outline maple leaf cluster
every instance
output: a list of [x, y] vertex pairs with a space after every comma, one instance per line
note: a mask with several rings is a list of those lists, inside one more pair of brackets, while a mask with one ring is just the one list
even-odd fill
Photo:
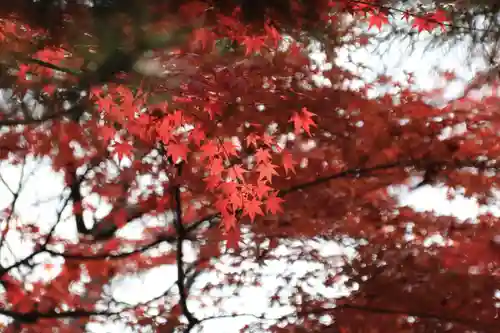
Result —
[[[289, 1], [256, 2], [253, 14], [246, 0], [239, 7], [231, 2], [183, 1], [176, 3], [126, 1], [127, 7], [90, 7], [71, 1], [57, 27], [33, 20], [15, 5], [0, 11], [0, 58], [5, 71], [0, 87], [10, 92], [0, 115], [0, 160], [22, 172], [18, 186], [10, 186], [11, 179], [1, 179], [12, 202], [2, 212], [0, 254], [4, 257], [11, 235], [19, 235], [28, 254], [0, 264], [0, 313], [10, 318], [2, 329], [6, 332], [84, 332], [91, 325], [119, 322], [136, 331], [191, 332], [215, 318], [192, 312], [193, 301], [203, 308], [220, 305], [224, 297], [211, 291], [264, 286], [265, 274], [250, 263], [263, 267], [277, 260], [287, 268], [277, 273], [278, 287], [270, 291], [271, 304], [293, 310], [275, 319], [262, 312], [244, 330], [278, 332], [498, 332], [499, 243], [499, 224], [493, 214], [483, 214], [471, 222], [401, 206], [390, 190], [420, 176], [422, 185], [447, 185], [450, 197], [459, 192], [483, 205], [496, 201], [500, 117], [496, 92], [481, 100], [465, 97], [438, 108], [426, 102], [432, 95], [413, 92], [383, 75], [376, 82], [393, 86], [392, 93], [369, 99], [370, 84], [358, 90], [344, 88], [348, 82], [362, 78], [336, 65], [336, 51], [348, 43], [355, 45], [365, 36], [356, 31], [359, 22], [381, 29], [397, 11], [375, 1]], [[175, 268], [174, 286], [157, 286], [157, 296], [137, 304], [122, 302], [108, 291], [116, 280], [166, 266]], [[25, 168], [44, 160], [61, 180], [60, 189], [54, 184], [42, 188], [40, 200], [58, 201], [51, 218], [28, 218], [21, 202], [27, 192]], [[425, 12], [398, 11], [419, 32], [449, 27], [448, 12], [440, 8]], [[321, 71], [312, 66], [307, 53], [320, 41], [331, 66]], [[314, 247], [317, 242], [333, 247], [340, 244], [356, 252], [355, 256], [326, 254]], [[299, 278], [289, 268], [302, 261], [316, 265]], [[341, 282], [351, 290], [344, 296], [333, 298], [320, 291], [335, 292]], [[233, 308], [226, 315], [221, 305], [218, 317], [250, 315]], [[48, 281], [31, 277], [36, 268], [51, 276]], [[223, 271], [219, 266], [229, 261], [238, 273]], [[213, 272], [221, 281], [199, 282]], [[278, 13], [283, 3], [294, 21]], [[442, 245], [433, 244], [431, 236], [442, 238]], [[307, 288], [314, 279], [322, 288]], [[195, 255], [192, 261], [187, 254], [189, 247]], [[447, 72], [442, 78], [452, 80], [454, 76]], [[317, 83], [317, 74], [327, 83]]]

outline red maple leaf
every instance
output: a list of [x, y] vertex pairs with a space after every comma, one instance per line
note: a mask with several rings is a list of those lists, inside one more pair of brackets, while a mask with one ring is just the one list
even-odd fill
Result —
[[278, 47], [280, 42], [282, 38], [280, 34], [277, 29], [273, 26], [268, 24], [265, 24], [265, 30], [268, 37], [272, 42], [274, 47]]
[[285, 170], [285, 173], [287, 176], [289, 171], [293, 173], [295, 173], [295, 165], [297, 164], [293, 159], [292, 154], [291, 154], [288, 152], [283, 152], [282, 159], [282, 164]]
[[445, 23], [449, 22], [450, 21], [449, 16], [447, 12], [441, 9], [438, 9], [433, 15], [432, 13], [431, 19], [435, 20], [440, 27], [441, 27], [442, 31], [445, 31], [446, 28]]
[[100, 133], [103, 140], [107, 142], [115, 138], [116, 132], [116, 131], [113, 127], [105, 125], [100, 128]]
[[269, 154], [269, 150], [260, 148], [255, 152], [255, 156], [257, 163], [261, 163], [268, 164], [271, 159], [271, 155]]
[[244, 203], [244, 209], [243, 211], [244, 215], [248, 215], [249, 216], [251, 221], [254, 221], [256, 216], [259, 215], [264, 215], [264, 213], [260, 207], [262, 203], [258, 200], [254, 199], [250, 200], [249, 200]]
[[265, 41], [264, 37], [260, 36], [248, 36], [244, 37], [243, 43], [245, 46], [245, 56], [252, 55], [250, 54], [256, 53], [260, 53], [260, 51], [264, 45]]
[[275, 136], [271, 135], [265, 132], [261, 138], [263, 142], [264, 145], [270, 147], [276, 143], [276, 139]]
[[171, 143], [167, 145], [167, 151], [168, 155], [172, 158], [173, 162], [176, 163], [179, 161], [186, 161], [187, 159], [187, 155], [189, 151], [188, 147], [184, 144], [176, 143]]
[[251, 133], [245, 137], [247, 147], [257, 147], [258, 143], [258, 141], [260, 138], [260, 136], [258, 134], [254, 133]]
[[425, 31], [430, 31], [434, 29], [437, 23], [433, 20], [431, 16], [427, 15], [423, 16], [415, 16], [414, 18], [412, 27], [417, 29], [419, 33], [420, 32]]
[[220, 158], [214, 158], [210, 163], [208, 167], [212, 175], [218, 175], [222, 173], [225, 170], [222, 159]]
[[272, 214], [276, 214], [283, 211], [281, 204], [285, 201], [279, 197], [274, 193], [273, 192], [266, 200], [266, 210], [270, 213]]
[[232, 181], [225, 181], [227, 182], [223, 182], [220, 186], [222, 191], [228, 195], [231, 195], [237, 192], [238, 190], [238, 185], [236, 182]]
[[193, 44], [196, 46], [200, 45], [202, 50], [206, 50], [208, 46], [213, 46], [214, 42], [215, 42], [214, 38], [214, 34], [210, 29], [202, 27], [195, 30], [194, 29], [193, 36]]
[[220, 104], [221, 103], [213, 102], [209, 102], [211, 103], [207, 103], [204, 107], [204, 111], [208, 113], [209, 114], [209, 118], [210, 120], [214, 119], [214, 116], [217, 115], [221, 115], [222, 113], [222, 108]]
[[412, 13], [408, 11], [404, 11], [402, 17], [406, 22], [409, 22], [409, 20], [412, 15]]
[[201, 126], [198, 126], [194, 128], [190, 133], [191, 140], [198, 146], [200, 146], [202, 141], [204, 141], [206, 137], [205, 132], [199, 127]]
[[387, 13], [380, 11], [377, 14], [373, 13], [370, 15], [369, 22], [369, 29], [370, 29], [374, 26], [378, 27], [380, 31], [381, 29], [382, 31], [382, 25], [390, 23], [389, 22], [387, 14]]
[[116, 154], [118, 158], [119, 162], [120, 161], [125, 157], [129, 158], [132, 157], [132, 152], [133, 148], [131, 144], [127, 142], [115, 142], [112, 146], [113, 150]]
[[259, 173], [259, 181], [262, 180], [267, 180], [270, 184], [272, 181], [272, 176], [274, 175], [278, 175], [278, 174], [275, 169], [277, 168], [277, 166], [273, 164], [269, 163], [265, 164], [260, 164], [257, 166], [257, 170]]
[[218, 154], [219, 149], [217, 144], [213, 141], [212, 140], [205, 142], [200, 148], [201, 153], [202, 151], [202, 157], [210, 160], [217, 156]]
[[212, 190], [218, 187], [221, 182], [221, 180], [219, 176], [214, 175], [210, 175], [204, 178], [205, 183], [206, 181], [206, 186], [207, 190]]
[[293, 122], [294, 126], [294, 130], [295, 134], [299, 134], [301, 130], [304, 130], [309, 136], [311, 135], [310, 131], [310, 127], [318, 127], [312, 119], [312, 116], [315, 116], [315, 114], [310, 112], [305, 107], [301, 110], [300, 114], [299, 112], [295, 112], [293, 116], [291, 117], [290, 122]]
[[[227, 215], [231, 214], [229, 212], [229, 207], [230, 201], [227, 199], [218, 199], [215, 203], [214, 205], [216, 209], [220, 212], [223, 218], [224, 219]], [[226, 222], [224, 222], [224, 225], [226, 225]]]
[[221, 152], [227, 156], [228, 158], [232, 156], [238, 156], [238, 147], [232, 142], [228, 140], [226, 141], [224, 141], [221, 148]]
[[228, 170], [228, 176], [233, 179], [243, 180], [243, 174], [248, 171], [244, 169], [241, 164], [240, 164], [232, 166]]
[[255, 187], [255, 194], [258, 198], [262, 198], [273, 189], [264, 182], [259, 181]]

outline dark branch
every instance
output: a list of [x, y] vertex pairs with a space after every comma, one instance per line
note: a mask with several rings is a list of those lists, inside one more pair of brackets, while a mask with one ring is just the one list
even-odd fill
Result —
[[86, 235], [90, 233], [90, 230], [86, 226], [84, 221], [82, 208], [83, 200], [80, 189], [82, 179], [78, 179], [76, 174], [76, 170], [69, 171], [71, 179], [70, 192], [70, 197], [73, 202], [73, 206], [74, 205], [81, 207], [76, 211], [74, 213], [76, 224], [78, 234]]
[[354, 168], [345, 170], [328, 176], [316, 178], [315, 180], [297, 185], [280, 191], [280, 195], [284, 196], [290, 193], [305, 189], [325, 183], [335, 179], [350, 177], [357, 177], [373, 173], [373, 172], [378, 171], [390, 169], [398, 167], [403, 167], [413, 165], [414, 163], [398, 161], [388, 163], [376, 165], [371, 167], [361, 168]]
[[94, 316], [102, 316], [109, 317], [121, 314], [119, 312], [99, 311], [72, 310], [68, 311], [60, 311], [38, 312], [39, 311], [22, 312], [14, 311], [10, 310], [0, 309], [0, 314], [6, 316], [10, 317], [15, 320], [21, 323], [29, 324], [33, 324], [42, 319], [51, 319], [74, 318], [86, 318]]
[[[173, 194], [176, 203], [175, 210], [176, 215], [174, 220], [174, 224], [178, 238], [177, 241], [176, 251], [177, 277], [177, 282], [180, 298], [180, 304], [183, 314], [188, 321], [188, 325], [185, 331], [186, 333], [192, 331], [190, 330], [200, 322], [189, 310], [187, 303], [187, 293], [185, 281], [186, 279], [186, 272], [184, 268], [183, 249], [183, 245], [188, 235], [186, 228], [183, 224], [182, 213], [181, 190], [180, 185], [177, 185], [173, 187]], [[177, 176], [179, 179], [182, 175], [182, 163], [177, 166]]]
[[[352, 168], [327, 176], [317, 178], [312, 181], [296, 185], [279, 191], [279, 196], [283, 197], [291, 193], [307, 189], [316, 186], [324, 184], [336, 179], [344, 178], [372, 176], [374, 172], [398, 168], [412, 167], [427, 170], [429, 165], [443, 169], [457, 169], [469, 167], [484, 171], [488, 170], [495, 171], [499, 169], [500, 165], [488, 165], [487, 161], [459, 160], [454, 160], [432, 161], [408, 159], [409, 160], [404, 160], [379, 164], [369, 167]], [[199, 225], [206, 221], [212, 221], [217, 218], [220, 218], [220, 213], [213, 213], [202, 218], [192, 224], [193, 225]]]
[[61, 257], [67, 260], [90, 261], [113, 260], [117, 260], [126, 258], [133, 255], [142, 253], [161, 244], [165, 242], [170, 243], [176, 240], [176, 236], [172, 235], [160, 237], [154, 241], [146, 245], [136, 249], [130, 251], [118, 253], [106, 253], [91, 255], [86, 255], [67, 253], [58, 252], [50, 249], [44, 249], [44, 252], [52, 255]]

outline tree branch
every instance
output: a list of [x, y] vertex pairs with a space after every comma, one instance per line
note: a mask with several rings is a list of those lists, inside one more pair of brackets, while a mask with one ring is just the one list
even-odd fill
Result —
[[[369, 167], [350, 168], [327, 176], [316, 178], [315, 180], [292, 186], [288, 188], [279, 191], [279, 196], [284, 197], [288, 194], [323, 184], [335, 179], [367, 176], [371, 175], [373, 172], [398, 168], [412, 167], [426, 169], [429, 165], [436, 166], [441, 168], [446, 167], [452, 167], [457, 169], [466, 167], [475, 168], [482, 171], [490, 170], [495, 171], [500, 169], [500, 165], [488, 165], [487, 161], [459, 160], [455, 160], [451, 161], [447, 160], [439, 161], [407, 159], [409, 160], [403, 160], [379, 164]], [[206, 221], [210, 221], [220, 217], [220, 213], [215, 213], [205, 216], [190, 225], [192, 226], [199, 225]]]
[[90, 230], [86, 227], [83, 216], [83, 209], [82, 207], [83, 203], [83, 199], [81, 194], [80, 187], [84, 177], [82, 176], [79, 180], [76, 173], [76, 170], [67, 170], [70, 174], [71, 179], [70, 190], [70, 197], [73, 202], [73, 205], [79, 207], [77, 211], [74, 212], [76, 226], [78, 234], [86, 235], [90, 233]]
[[31, 63], [47, 68], [51, 69], [74, 76], [78, 76], [82, 74], [81, 72], [67, 67], [63, 67], [55, 65], [49, 62], [44, 61], [36, 58], [28, 57], [26, 58], [21, 58], [24, 60], [29, 63]]
[[[176, 203], [175, 210], [176, 216], [173, 223], [178, 237], [177, 241], [176, 250], [177, 278], [177, 282], [180, 298], [180, 304], [183, 314], [188, 321], [188, 325], [185, 331], [186, 333], [192, 331], [190, 330], [200, 322], [190, 311], [187, 304], [187, 297], [185, 281], [186, 279], [186, 273], [184, 267], [183, 254], [183, 244], [188, 234], [184, 224], [183, 226], [182, 213], [181, 190], [179, 183], [173, 187], [173, 194]], [[182, 176], [182, 163], [176, 166], [178, 179]]]
[[104, 316], [108, 317], [118, 315], [121, 313], [119, 312], [97, 311], [74, 310], [66, 311], [60, 311], [38, 312], [39, 311], [22, 312], [14, 311], [10, 310], [0, 309], [0, 314], [6, 316], [10, 317], [15, 320], [21, 323], [29, 324], [33, 324], [42, 319], [51, 319], [74, 318], [84, 318], [94, 316]]
[[353, 168], [349, 169], [327, 176], [316, 178], [315, 180], [297, 185], [279, 191], [280, 196], [285, 196], [290, 193], [291, 193], [328, 182], [332, 180], [340, 178], [353, 177], [357, 177], [369, 174], [373, 172], [378, 171], [390, 169], [398, 167], [403, 167], [413, 165], [413, 163], [407, 162], [398, 161], [394, 162], [386, 163], [364, 168]]
[[165, 242], [172, 242], [176, 240], [176, 236], [172, 235], [161, 237], [150, 243], [141, 247], [130, 251], [118, 253], [106, 253], [91, 255], [74, 254], [68, 253], [59, 252], [49, 249], [44, 249], [43, 253], [44, 252], [52, 255], [61, 257], [67, 260], [90, 261], [112, 260], [116, 260], [123, 259], [130, 256], [144, 252], [148, 250]]

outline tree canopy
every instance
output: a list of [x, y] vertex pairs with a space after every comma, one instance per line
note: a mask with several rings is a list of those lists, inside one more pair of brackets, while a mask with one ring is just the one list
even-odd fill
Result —
[[[18, 170], [16, 178], [0, 168], [0, 179], [8, 204], [2, 210], [0, 245], [0, 314], [7, 317], [2, 332], [87, 332], [96, 324], [121, 323], [136, 332], [197, 332], [207, 321], [248, 316], [253, 320], [241, 331], [358, 333], [363, 332], [499, 332], [500, 224], [492, 213], [482, 213], [475, 219], [466, 221], [401, 205], [393, 191], [399, 186], [447, 186], [450, 200], [457, 194], [474, 199], [484, 206], [497, 204], [500, 111], [496, 77], [480, 75], [468, 86], [464, 96], [438, 107], [428, 101], [443, 95], [441, 90], [418, 92], [409, 89], [414, 76], [410, 72], [402, 84], [386, 76], [355, 90], [349, 83], [363, 78], [335, 62], [340, 47], [363, 47], [388, 25], [416, 34], [426, 33], [442, 38], [475, 32], [473, 27], [458, 27], [469, 12], [485, 5], [437, 4], [430, 8], [372, 1], [277, 0], [271, 1], [39, 1], [19, 0], [0, 5], [0, 86], [3, 98], [0, 111], [0, 166]], [[153, 298], [132, 305], [116, 298], [108, 287], [121, 277], [141, 275], [164, 265], [174, 268], [174, 285], [147, 286], [156, 291]], [[278, 316], [245, 313], [245, 307], [225, 312], [219, 307], [228, 293], [236, 295], [246, 288], [266, 288], [270, 306], [285, 308]], [[62, 183], [33, 188], [26, 186], [33, 165], [47, 165]], [[36, 196], [33, 206], [51, 202], [48, 215], [27, 217], [27, 196]], [[262, 269], [278, 261], [284, 268], [277, 273], [273, 284], [267, 285]], [[287, 268], [300, 261], [314, 265], [300, 278]], [[311, 47], [325, 53], [324, 66], [310, 63]], [[320, 251], [315, 243], [348, 248], [352, 253]], [[13, 254], [9, 242], [14, 237], [21, 239], [24, 256]], [[368, 92], [382, 85], [391, 89], [372, 98]], [[202, 317], [194, 308], [215, 308], [215, 314]], [[341, 283], [350, 289], [345, 295], [331, 296]], [[41, 269], [50, 279], [32, 277]], [[447, 83], [453, 80], [453, 73], [442, 73]], [[480, 90], [483, 97], [475, 98], [468, 93]]]

